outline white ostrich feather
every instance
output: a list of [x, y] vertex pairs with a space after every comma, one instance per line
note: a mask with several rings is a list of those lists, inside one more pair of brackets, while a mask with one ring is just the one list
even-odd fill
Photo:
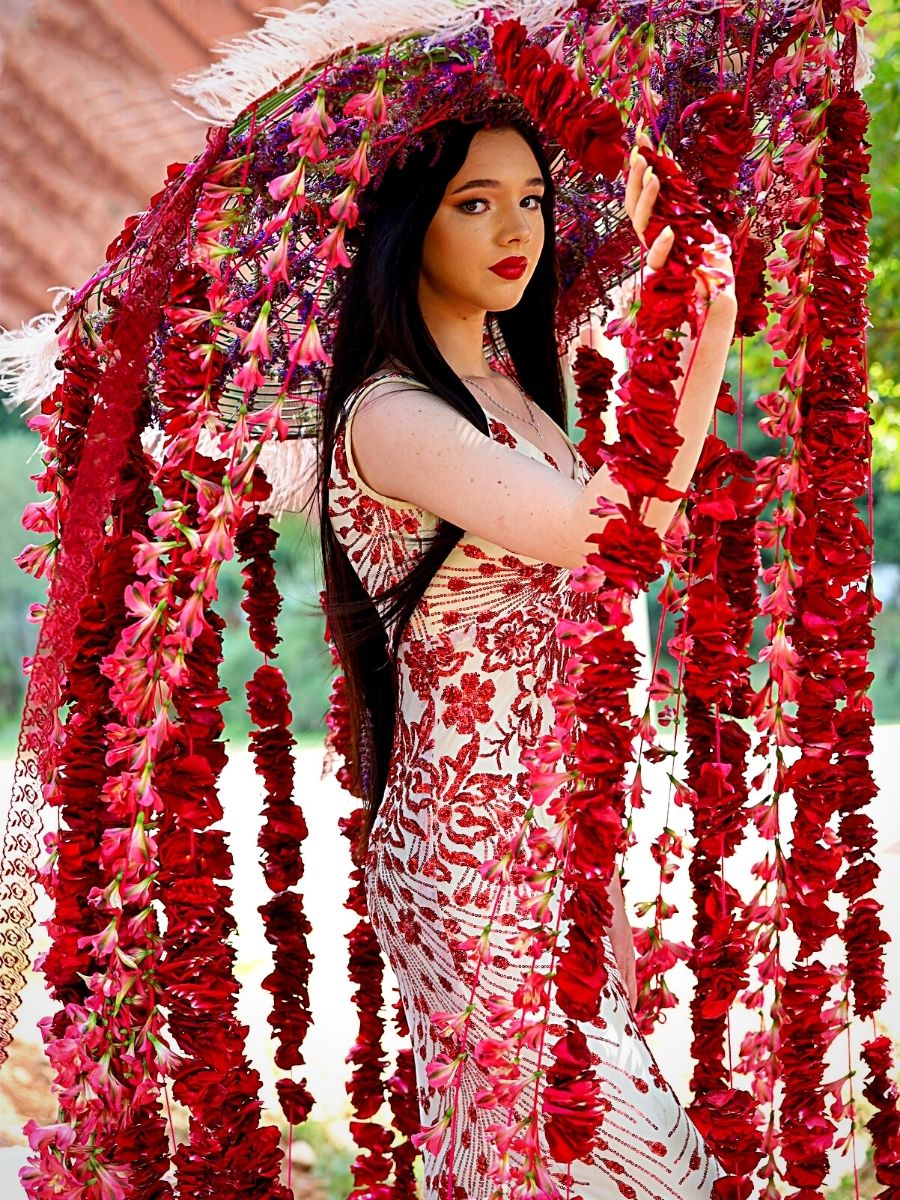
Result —
[[[23, 419], [52, 393], [62, 378], [62, 373], [55, 363], [60, 353], [56, 330], [62, 314], [59, 310], [38, 315], [17, 329], [0, 331], [0, 388], [5, 406], [11, 411], [20, 410]], [[304, 509], [315, 483], [316, 448], [313, 439], [293, 439], [283, 442], [265, 442], [261, 448], [259, 462], [272, 487], [271, 495], [261, 508], [279, 519], [285, 512], [298, 512]], [[159, 462], [165, 450], [165, 438], [162, 429], [150, 427], [142, 432], [141, 441], [145, 451]], [[204, 432], [197, 443], [201, 452], [216, 455], [215, 441]], [[54, 301], [54, 309], [59, 309], [72, 291], [61, 286]]]
[[[315, 521], [318, 510], [317, 500], [310, 500], [316, 484], [317, 450], [315, 438], [290, 438], [284, 441], [270, 440], [263, 443], [257, 460], [272, 488], [269, 498], [258, 506], [261, 511], [279, 519], [287, 512], [306, 512], [309, 519]], [[161, 429], [155, 427], [144, 430], [141, 437], [143, 447], [158, 463], [162, 463], [166, 448], [165, 434]], [[197, 448], [200, 453], [214, 458], [221, 457], [224, 464], [226, 458], [219, 449], [218, 440], [203, 428], [197, 438]]]
[[62, 317], [62, 309], [68, 297], [73, 294], [72, 288], [58, 287], [53, 289], [57, 294], [53, 301], [54, 311], [37, 315], [21, 325], [20, 329], [0, 329], [0, 389], [7, 410], [23, 409], [23, 417], [37, 407], [54, 389], [61, 378], [61, 373], [56, 364], [60, 351], [55, 330]]
[[[202, 121], [229, 125], [249, 104], [298, 71], [312, 67], [338, 51], [379, 43], [416, 32], [428, 33], [427, 43], [444, 40], [482, 24], [486, 0], [328, 0], [320, 5], [309, 3], [293, 11], [270, 7], [261, 11], [272, 14], [262, 26], [239, 38], [214, 47], [212, 53], [223, 56], [220, 61], [175, 82], [174, 89], [191, 98], [202, 111]], [[517, 17], [531, 31], [553, 22], [559, 13], [568, 7], [570, 0], [500, 0], [489, 7], [497, 18]]]

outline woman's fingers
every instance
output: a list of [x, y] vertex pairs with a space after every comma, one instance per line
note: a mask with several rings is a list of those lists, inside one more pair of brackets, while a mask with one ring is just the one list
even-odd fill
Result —
[[674, 240], [671, 227], [666, 226], [654, 240], [647, 254], [646, 265], [653, 270], [659, 270], [666, 261]]
[[643, 156], [637, 154], [634, 165], [630, 168], [625, 194], [624, 205], [642, 245], [646, 245], [644, 233], [651, 216], [654, 204], [659, 192], [659, 181], [651, 167], [646, 164]]
[[659, 192], [659, 181], [651, 167], [647, 167], [641, 182], [642, 186], [635, 208], [632, 220], [636, 231], [642, 243], [646, 245], [644, 234], [652, 214], [653, 206]]
[[624, 205], [638, 234], [642, 234], [647, 222], [652, 203], [658, 193], [658, 180], [642, 155], [638, 154], [629, 170], [624, 199]]

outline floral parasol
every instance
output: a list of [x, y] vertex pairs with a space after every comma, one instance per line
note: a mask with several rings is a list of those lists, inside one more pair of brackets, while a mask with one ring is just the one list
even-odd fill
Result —
[[[630, 364], [618, 390], [617, 441], [603, 440], [611, 364], [586, 346], [574, 360], [586, 458], [607, 460], [628, 492], [575, 584], [595, 599], [595, 617], [562, 633], [573, 646], [572, 675], [558, 695], [558, 739], [537, 747], [530, 768], [537, 804], [568, 754], [578, 763], [579, 784], [557, 806], [566, 844], [520, 832], [484, 877], [538, 890], [549, 871], [561, 874], [558, 908], [568, 927], [553, 986], [572, 1020], [595, 1012], [606, 971], [598, 948], [615, 854], [627, 848], [630, 809], [642, 805], [640, 759], [668, 756], [653, 720], [628, 708], [639, 662], [627, 634], [633, 601], [670, 565], [659, 603], [676, 617], [677, 681], [654, 669], [653, 700], [686, 731], [689, 755], [676, 795], [693, 816], [691, 874], [697, 911], [692, 950], [666, 935], [663, 884], [684, 846], [669, 826], [652, 847], [661, 874], [651, 925], [639, 932], [642, 1028], [649, 1031], [672, 1000], [665, 974], [686, 957], [695, 973], [693, 1119], [731, 1172], [717, 1194], [748, 1197], [754, 1168], [806, 1190], [820, 1185], [838, 1119], [855, 1100], [824, 1080], [824, 1052], [848, 1013], [871, 1018], [884, 998], [883, 934], [873, 896], [870, 749], [871, 539], [854, 506], [865, 490], [866, 109], [860, 97], [859, 6], [660, 4], [653, 9], [598, 3], [385, 3], [372, 15], [350, 0], [330, 3], [278, 19], [187, 89], [215, 120], [195, 161], [171, 166], [165, 186], [109, 247], [105, 265], [54, 315], [1, 345], [44, 447], [43, 502], [28, 506], [25, 527], [51, 535], [17, 560], [49, 584], [30, 676], [0, 882], [0, 1036], [9, 1041], [27, 958], [40, 801], [61, 811], [40, 876], [56, 904], [43, 970], [59, 1007], [43, 1032], [57, 1075], [60, 1122], [29, 1130], [34, 1155], [22, 1178], [30, 1195], [220, 1194], [282, 1196], [277, 1130], [264, 1124], [234, 1005], [228, 854], [215, 787], [224, 759], [217, 576], [222, 560], [241, 559], [250, 639], [266, 658], [247, 685], [254, 757], [265, 786], [264, 868], [272, 896], [263, 911], [276, 965], [269, 979], [282, 1107], [291, 1125], [307, 1119], [314, 1099], [294, 1077], [309, 1023], [302, 803], [294, 797], [290, 702], [277, 658], [277, 593], [263, 445], [313, 437], [332, 344], [330, 301], [387, 164], [432, 124], [499, 96], [537, 125], [554, 161], [562, 290], [557, 331], [561, 354], [640, 262], [640, 249], [623, 219], [621, 161], [639, 131], [651, 132], [661, 190], [648, 240], [667, 222], [676, 231], [669, 272], [651, 277], [610, 333], [621, 337]], [[641, 506], [676, 451], [673, 328], [701, 323], [689, 283], [710, 239], [709, 222], [734, 245], [741, 339], [763, 333], [780, 357], [781, 387], [757, 402], [774, 453], [758, 462], [712, 433], [682, 515], [666, 545], [641, 522]], [[446, 1030], [447, 1050], [430, 1075], [449, 1094], [446, 1120], [420, 1131], [409, 1052], [384, 1074], [381, 970], [357, 869], [350, 878], [350, 976], [359, 987], [360, 1037], [352, 1049], [356, 1196], [412, 1196], [415, 1152], [434, 1152], [451, 1125], [467, 1026], [464, 1014], [431, 1014]], [[603, 1106], [575, 1028], [548, 1050], [548, 1141], [558, 1162], [587, 1156], [601, 1135]], [[887, 1039], [875, 1036], [863, 1046], [878, 1181], [896, 1184], [900, 1128]], [[553, 1195], [533, 1132], [502, 1127], [489, 1177], [501, 1180], [514, 1153], [518, 1182], [541, 1180], [532, 1196]], [[745, 901], [724, 874], [729, 858], [752, 828], [766, 841], [761, 892]], [[166, 1079], [193, 1114], [189, 1142], [175, 1150], [173, 1186], [159, 1098]], [[726, 1054], [729, 1010], [739, 1002], [760, 1013], [762, 1032], [740, 1055], [741, 1085]], [[328, 719], [330, 751], [345, 756], [349, 745], [339, 672]], [[798, 802], [789, 861], [777, 839], [779, 798], [790, 789]], [[524, 1010], [496, 1016], [492, 1052], [502, 1056], [515, 1022], [541, 1016]], [[750, 686], [752, 630], [765, 621], [764, 686]], [[808, 960], [834, 931], [846, 952], [841, 965]], [[801, 949], [787, 965], [772, 935], [790, 922]], [[771, 799], [752, 804], [749, 780], [759, 771]], [[539, 947], [550, 935], [540, 923], [515, 935]], [[719, 410], [737, 409], [726, 384]], [[344, 827], [353, 842], [360, 811]]]

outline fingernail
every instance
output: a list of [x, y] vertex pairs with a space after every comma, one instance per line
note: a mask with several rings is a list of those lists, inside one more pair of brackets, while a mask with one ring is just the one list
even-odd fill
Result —
[[630, 165], [633, 166], [635, 165], [640, 155], [640, 149], [638, 145], [634, 145], [630, 152]]
[[646, 186], [649, 182], [653, 175], [653, 170], [652, 166], [648, 166], [645, 171], [642, 181], [642, 186]]
[[663, 236], [670, 238], [674, 236], [671, 226], [667, 225], [662, 231]]

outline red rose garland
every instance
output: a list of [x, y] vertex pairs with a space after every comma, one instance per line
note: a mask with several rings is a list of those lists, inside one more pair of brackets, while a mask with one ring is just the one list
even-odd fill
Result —
[[[32, 1119], [25, 1128], [34, 1155], [20, 1176], [28, 1194], [47, 1197], [72, 1187], [99, 1196], [127, 1176], [143, 1194], [167, 1194], [163, 1179], [168, 1167], [168, 1140], [153, 1075], [126, 1061], [112, 1061], [115, 1035], [90, 1011], [99, 999], [104, 1018], [118, 1005], [123, 1016], [116, 1029], [123, 1049], [132, 1043], [151, 1051], [155, 999], [151, 972], [142, 973], [140, 987], [116, 991], [114, 972], [105, 978], [97, 969], [99, 956], [111, 947], [114, 955], [125, 955], [127, 933], [146, 936], [146, 943], [131, 936], [130, 953], [150, 955], [157, 933], [140, 889], [130, 888], [123, 871], [109, 881], [102, 852], [118, 834], [119, 815], [114, 804], [105, 805], [102, 790], [106, 775], [107, 726], [116, 715], [109, 702], [109, 684], [99, 669], [103, 658], [115, 645], [126, 616], [121, 593], [132, 572], [133, 536], [125, 530], [146, 502], [146, 473], [138, 456], [116, 516], [114, 532], [107, 538], [81, 609], [81, 620], [65, 694], [70, 707], [62, 750], [58, 785], [50, 799], [60, 812], [60, 832], [47, 835], [51, 858], [41, 872], [46, 889], [56, 904], [48, 929], [54, 942], [38, 962], [61, 1009], [41, 1023], [49, 1057], [56, 1074], [54, 1086], [60, 1108], [58, 1124], [41, 1129]], [[60, 416], [63, 426], [70, 412], [64, 387]], [[122, 938], [110, 920], [110, 912], [121, 914]], [[99, 1148], [90, 1152], [89, 1137]], [[115, 1147], [112, 1155], [101, 1146]]]
[[[359, 1033], [346, 1059], [354, 1066], [348, 1089], [353, 1111], [349, 1132], [360, 1151], [351, 1167], [354, 1185], [351, 1197], [413, 1200], [416, 1194], [414, 1167], [416, 1152], [413, 1135], [420, 1127], [415, 1066], [410, 1048], [400, 1048], [395, 1073], [385, 1080], [383, 1076], [387, 1061], [384, 1047], [383, 986], [385, 963], [367, 911], [363, 862], [356, 860], [365, 813], [361, 806], [338, 822], [354, 861], [350, 892], [344, 906], [360, 918], [348, 935], [348, 977], [357, 985], [352, 997], [359, 1013]], [[344, 676], [338, 672], [334, 677], [327, 718], [327, 753], [341, 759], [336, 778], [352, 794], [351, 749], [353, 743], [346, 704]], [[375, 1118], [387, 1099], [398, 1139]], [[395, 1009], [395, 1021], [401, 1038], [409, 1033], [399, 997]], [[326, 619], [325, 634], [333, 665], [339, 668], [339, 659]], [[320, 603], [325, 610], [325, 596], [320, 592]]]
[[[869, 895], [878, 872], [871, 855], [874, 839], [869, 817], [857, 818], [876, 791], [868, 764], [871, 753], [872, 705], [866, 694], [871, 682], [866, 659], [872, 644], [871, 622], [878, 606], [871, 589], [871, 537], [854, 505], [867, 488], [866, 463], [871, 453], [864, 351], [866, 307], [868, 191], [862, 179], [869, 159], [861, 146], [867, 118], [858, 96], [837, 94], [828, 86], [825, 112], [805, 126], [821, 156], [821, 214], [824, 238], [808, 238], [809, 274], [813, 303], [797, 371], [801, 425], [796, 441], [795, 516], [786, 529], [785, 546], [798, 576], [786, 636], [797, 658], [796, 723], [800, 755], [784, 775], [796, 798], [787, 910], [805, 959], [839, 930], [838, 913], [827, 904], [833, 893], [843, 892], [850, 905], [843, 932], [847, 953], [847, 979], [858, 1015], [872, 1014], [885, 998], [882, 945], [889, 939], [876, 916], [880, 906]], [[826, 1109], [824, 1049], [846, 1021], [839, 1007], [829, 1007], [830, 992], [841, 975], [815, 961], [788, 970], [788, 988], [795, 1003], [787, 1004], [783, 1048], [785, 1089], [783, 1138], [788, 1180], [796, 1184], [824, 1180], [835, 1129]], [[871, 1128], [879, 1182], [891, 1183], [890, 1163], [900, 1158], [900, 1123], [895, 1116]], [[810, 1160], [809, 1128], [818, 1132], [819, 1153]], [[795, 1051], [805, 1037], [811, 1044], [802, 1059]], [[887, 1078], [877, 1080], [876, 1090], [887, 1090]], [[817, 1030], [817, 1013], [826, 1014]]]
[[[261, 909], [267, 939], [273, 947], [274, 969], [262, 986], [273, 994], [273, 1010], [268, 1020], [280, 1038], [274, 1061], [284, 1070], [303, 1064], [302, 1046], [311, 1023], [308, 986], [312, 963], [306, 939], [311, 930], [301, 895], [290, 890], [304, 875], [301, 847], [309, 832], [300, 807], [293, 801], [294, 763], [291, 751], [295, 742], [290, 732], [291, 716], [287, 686], [281, 671], [268, 664], [259, 667], [247, 686], [248, 710], [256, 727], [249, 737], [256, 767], [267, 791], [259, 843], [264, 855], [263, 872], [273, 896]], [[274, 655], [279, 638], [275, 623], [282, 600], [275, 584], [275, 566], [272, 555], [277, 538], [268, 515], [255, 513], [235, 537], [235, 547], [242, 560], [245, 591], [242, 607], [247, 615], [251, 642], [266, 656]], [[312, 1108], [313, 1098], [304, 1085], [285, 1078], [276, 1084], [283, 1111], [290, 1125], [303, 1124]]]
[[755, 1108], [753, 1094], [733, 1087], [724, 1051], [729, 1037], [728, 1012], [746, 984], [754, 942], [753, 912], [724, 877], [724, 863], [743, 839], [748, 801], [746, 762], [751, 739], [739, 721], [749, 713], [749, 647], [755, 612], [758, 559], [752, 535], [758, 509], [751, 460], [711, 435], [698, 465], [687, 510], [690, 533], [690, 572], [684, 609], [673, 650], [685, 662], [682, 680], [688, 752], [686, 765], [687, 799], [693, 813], [694, 848], [688, 871], [694, 887], [695, 919], [689, 963], [698, 981], [691, 1004], [695, 1069], [691, 1084], [696, 1098], [687, 1110], [722, 1163], [733, 1171], [736, 1194], [750, 1195], [749, 1176], [762, 1155], [761, 1139], [750, 1118]]

